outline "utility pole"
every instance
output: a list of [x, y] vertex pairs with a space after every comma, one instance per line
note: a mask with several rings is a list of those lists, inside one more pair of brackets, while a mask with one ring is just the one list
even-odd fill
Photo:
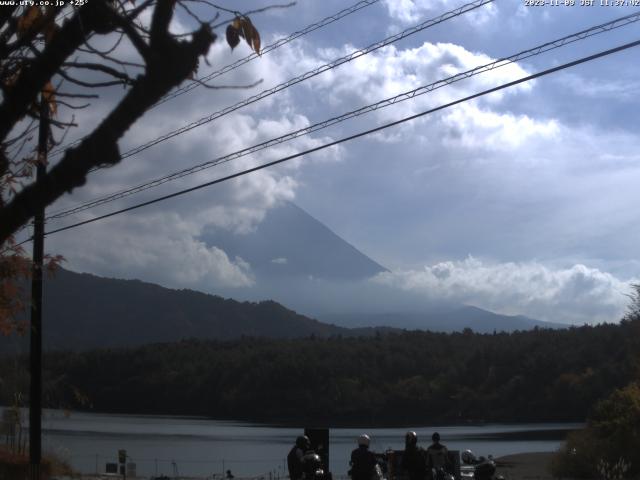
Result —
[[[30, 347], [30, 369], [29, 436], [30, 480], [40, 480], [42, 450], [41, 445], [42, 391], [42, 294], [43, 290], [42, 279], [43, 274], [42, 270], [44, 253], [44, 207], [34, 215], [33, 253], [32, 272], [31, 301]], [[40, 182], [46, 173], [46, 169], [49, 129], [49, 105], [44, 95], [40, 94], [40, 115], [36, 172], [36, 183]]]

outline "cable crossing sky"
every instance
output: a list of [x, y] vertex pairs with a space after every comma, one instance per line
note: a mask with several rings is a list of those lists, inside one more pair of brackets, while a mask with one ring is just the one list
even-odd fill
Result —
[[333, 61], [311, 70], [269, 89], [263, 91], [242, 101], [194, 121], [182, 127], [164, 134], [150, 141], [129, 150], [121, 154], [121, 160], [137, 154], [151, 147], [213, 121], [233, 112], [266, 98], [292, 86], [319, 75], [324, 72], [361, 57], [381, 48], [401, 40], [419, 32], [474, 10], [496, 0], [476, 0], [472, 2], [447, 12], [437, 17], [430, 19], [396, 34], [339, 58]]
[[[296, 39], [316, 30], [326, 26], [340, 19], [376, 3], [381, 0], [363, 0], [333, 15], [329, 16], [314, 24], [308, 26], [303, 29], [264, 47], [261, 51], [260, 57]], [[259, 57], [254, 51], [253, 53], [199, 79], [175, 90], [156, 103], [154, 107], [190, 91], [200, 86], [202, 82], [206, 82], [235, 69]]]
[[[144, 202], [70, 225], [45, 232], [45, 236], [79, 227], [143, 207], [176, 197], [217, 184], [304, 156], [334, 146], [366, 136], [451, 107], [522, 83], [554, 73], [574, 66], [592, 61], [640, 45], [640, 39], [625, 44], [554, 67], [521, 78], [439, 106], [368, 130], [291, 155], [205, 183]], [[33, 239], [31, 238], [20, 243], [22, 244]]]
[[144, 183], [50, 215], [46, 217], [47, 221], [61, 218], [153, 188], [166, 183], [265, 149], [326, 128], [345, 121], [428, 93], [440, 88], [488, 71], [571, 44], [578, 41], [634, 23], [640, 20], [640, 11], [560, 38], [474, 68], [377, 102], [312, 125], [205, 162], [155, 179]]
[[[220, 69], [195, 80], [194, 81], [176, 89], [166, 95], [154, 105], [150, 108], [155, 108], [155, 107], [192, 90], [199, 86], [203, 83], [229, 72], [276, 49], [289, 43], [294, 40], [337, 21], [368, 6], [378, 3], [381, 0], [361, 0], [353, 5], [304, 28], [278, 40], [262, 48], [260, 55], [253, 52], [247, 56], [225, 66]], [[49, 154], [50, 158], [63, 152], [67, 149], [81, 142], [84, 138], [80, 138], [54, 150]]]

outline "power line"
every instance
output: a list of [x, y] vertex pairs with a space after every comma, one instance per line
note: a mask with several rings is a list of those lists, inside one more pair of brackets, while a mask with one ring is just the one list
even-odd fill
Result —
[[298, 38], [318, 29], [326, 26], [346, 16], [378, 2], [380, 0], [363, 0], [346, 9], [327, 17], [316, 23], [308, 26], [301, 30], [293, 33], [287, 37], [278, 40], [262, 49], [260, 55], [253, 53], [239, 60], [186, 85], [175, 90], [156, 103], [154, 107], [192, 90], [201, 85], [201, 82], [205, 82], [213, 79], [237, 68], [288, 43]]
[[120, 155], [122, 160], [137, 154], [151, 147], [196, 128], [277, 93], [285, 89], [321, 74], [326, 71], [331, 70], [339, 66], [426, 29], [469, 12], [494, 1], [495, 0], [476, 0], [412, 27], [368, 46], [362, 49], [356, 50], [349, 54], [333, 61], [311, 70], [269, 89], [263, 91], [242, 101], [206, 116], [177, 129], [159, 136], [152, 140], [127, 151]]
[[472, 2], [421, 23], [389, 37], [330, 62], [257, 94], [233, 105], [220, 110], [173, 131], [167, 133], [151, 141], [129, 150], [121, 155], [121, 160], [137, 154], [157, 144], [189, 131], [277, 93], [294, 85], [314, 77], [326, 71], [331, 70], [339, 66], [426, 29], [493, 2], [495, 0], [476, 0]]
[[[146, 143], [127, 151], [121, 155], [121, 159], [127, 158], [143, 151], [157, 144], [191, 130], [219, 118], [243, 107], [249, 105], [289, 87], [353, 60], [401, 39], [445, 21], [456, 17], [494, 1], [495, 0], [476, 0], [436, 17], [409, 28], [397, 34], [358, 50], [287, 81], [224, 109], [202, 118], [176, 130], [169, 132]], [[101, 169], [103, 167], [95, 167], [91, 172]]]
[[[167, 94], [150, 108], [154, 108], [157, 106], [192, 90], [200, 86], [202, 82], [206, 82], [231, 71], [255, 59], [287, 44], [294, 40], [337, 21], [364, 8], [379, 2], [381, 0], [362, 0], [351, 6], [342, 10], [302, 29], [278, 40], [275, 42], [264, 47], [261, 51], [260, 55], [253, 53], [226, 66], [194, 81]], [[86, 137], [82, 137], [56, 149], [50, 153], [50, 156], [55, 156], [80, 143]]]
[[576, 42], [592, 36], [618, 28], [640, 20], [640, 12], [622, 17], [543, 44], [494, 61], [397, 95], [309, 126], [214, 159], [109, 195], [48, 216], [47, 220], [58, 219], [113, 201], [126, 197], [183, 177], [242, 157], [308, 134], [324, 129], [352, 118], [360, 116], [416, 97], [473, 76]]
[[[179, 196], [217, 184], [303, 156], [312, 153], [356, 139], [433, 113], [480, 97], [495, 92], [584, 63], [615, 53], [640, 45], [640, 39], [632, 42], [563, 64], [483, 91], [395, 121], [331, 142], [248, 169], [208, 182], [128, 207], [70, 225], [46, 232], [45, 235], [49, 235], [67, 230], [108, 218], [123, 213]], [[25, 243], [31, 239], [21, 242]]]

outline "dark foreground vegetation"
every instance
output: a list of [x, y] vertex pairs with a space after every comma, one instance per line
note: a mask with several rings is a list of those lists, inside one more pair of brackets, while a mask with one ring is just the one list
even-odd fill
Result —
[[562, 448], [557, 452], [552, 461], [551, 470], [555, 478], [601, 478], [607, 480], [618, 480], [624, 478], [640, 478], [640, 384], [633, 383], [621, 389], [617, 389], [606, 398], [597, 403], [590, 415], [585, 429], [571, 433]]
[[[171, 344], [157, 344], [134, 349], [96, 350], [80, 353], [51, 353], [44, 356], [46, 406], [112, 412], [195, 415], [272, 422], [340, 424], [404, 424], [465, 422], [584, 421], [595, 403], [638, 378], [640, 343], [640, 318], [630, 318], [617, 325], [587, 326], [565, 330], [542, 330], [497, 334], [406, 332], [363, 338], [312, 338], [293, 340], [244, 339], [228, 342], [190, 340]], [[15, 391], [27, 392], [26, 359], [6, 358], [0, 362], [0, 404], [11, 404]]]

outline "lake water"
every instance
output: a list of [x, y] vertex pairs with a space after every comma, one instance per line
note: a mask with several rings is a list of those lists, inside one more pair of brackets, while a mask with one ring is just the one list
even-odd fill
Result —
[[[74, 468], [84, 473], [105, 472], [105, 462], [117, 462], [117, 449], [125, 449], [136, 466], [137, 474], [145, 476], [162, 474], [174, 476], [174, 467], [180, 476], [209, 476], [222, 473], [229, 468], [237, 477], [262, 475], [276, 477], [286, 475], [286, 456], [297, 435], [302, 433], [302, 428], [279, 427], [187, 417], [167, 417], [76, 413], [66, 414], [60, 411], [46, 411], [43, 420], [43, 449], [56, 453], [69, 460]], [[478, 455], [500, 456], [512, 453], [550, 451], [556, 450], [569, 430], [580, 428], [580, 424], [564, 424], [533, 424], [466, 426], [415, 427], [420, 443], [426, 447], [433, 431], [438, 430], [449, 449], [470, 449]], [[389, 448], [402, 449], [406, 428], [335, 428], [330, 430], [330, 470], [336, 475], [346, 474], [351, 450], [356, 447], [355, 439], [363, 432], [371, 436], [371, 448], [375, 451], [383, 451]]]

